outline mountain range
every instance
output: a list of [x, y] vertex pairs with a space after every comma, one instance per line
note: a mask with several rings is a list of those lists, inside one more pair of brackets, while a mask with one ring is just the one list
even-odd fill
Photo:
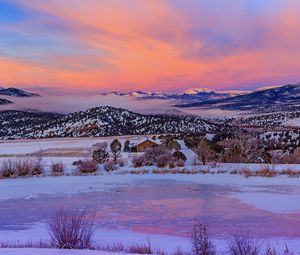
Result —
[[214, 100], [210, 100], [199, 102], [186, 103], [178, 104], [177, 107], [193, 108], [195, 107], [207, 109], [212, 109], [216, 108], [224, 110], [230, 110], [251, 111], [255, 113], [259, 113], [279, 111], [294, 111], [300, 109], [300, 83], [296, 84], [291, 84], [283, 86], [278, 86], [261, 90], [254, 91], [254, 92], [242, 95], [238, 95], [233, 97]]
[[139, 100], [146, 99], [150, 100], [151, 99], [174, 100], [179, 100], [185, 102], [190, 102], [188, 103], [195, 102], [204, 101], [216, 99], [223, 99], [228, 98], [239, 95], [243, 95], [251, 92], [249, 91], [234, 90], [228, 91], [220, 91], [204, 88], [193, 88], [189, 89], [182, 93], [157, 92], [132, 91], [124, 92], [119, 92], [117, 91], [105, 93], [101, 93], [102, 96], [109, 96], [111, 95], [123, 97], [131, 97]]

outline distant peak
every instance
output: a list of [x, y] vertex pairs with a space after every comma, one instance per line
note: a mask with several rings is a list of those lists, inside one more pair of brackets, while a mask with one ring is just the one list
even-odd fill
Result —
[[193, 95], [201, 93], [208, 93], [215, 92], [215, 90], [207, 88], [190, 88], [192, 89], [188, 89], [183, 93]]
[[271, 89], [282, 87], [282, 85], [270, 85], [272, 86], [267, 86], [261, 87], [256, 89], [255, 91], [261, 91]]

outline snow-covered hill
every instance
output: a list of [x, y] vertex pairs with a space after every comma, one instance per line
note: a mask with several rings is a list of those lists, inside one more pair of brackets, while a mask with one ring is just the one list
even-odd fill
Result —
[[2, 105], [11, 104], [12, 102], [6, 99], [0, 98], [0, 105]]
[[169, 133], [178, 133], [201, 132], [207, 133], [220, 132], [228, 132], [232, 130], [230, 126], [212, 123], [197, 116], [167, 115], [144, 115], [136, 113], [123, 109], [104, 106], [89, 109], [85, 111], [76, 112], [60, 117], [48, 114], [46, 115], [40, 114], [35, 117], [32, 113], [16, 112], [0, 112], [0, 138], [5, 139], [30, 138], [68, 137], [104, 136], [150, 134]]
[[33, 93], [25, 91], [20, 89], [14, 88], [0, 88], [0, 95], [8, 96], [19, 97], [27, 97], [40, 96], [40, 95]]

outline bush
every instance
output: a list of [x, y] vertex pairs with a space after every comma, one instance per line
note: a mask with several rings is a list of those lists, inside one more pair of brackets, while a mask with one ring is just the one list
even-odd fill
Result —
[[294, 152], [284, 157], [283, 158], [283, 162], [289, 164], [299, 164], [300, 162], [300, 149], [299, 147], [295, 149]]
[[169, 156], [170, 155], [164, 154], [162, 155], [157, 158], [157, 163], [156, 161], [157, 167], [161, 168], [165, 168], [169, 163], [170, 159]]
[[232, 255], [259, 255], [259, 243], [256, 241], [255, 241], [247, 236], [243, 235], [235, 235], [230, 239], [228, 244], [229, 254]]
[[192, 236], [193, 250], [196, 255], [215, 255], [216, 253], [215, 247], [212, 242], [209, 238], [207, 232], [206, 226], [202, 224], [198, 223], [194, 225], [192, 233]]
[[88, 159], [86, 159], [82, 161], [81, 164], [78, 165], [78, 169], [81, 174], [95, 173], [97, 171], [98, 167], [98, 162], [94, 160]]
[[144, 155], [145, 161], [145, 165], [149, 166], [152, 165], [156, 164], [159, 157], [165, 154], [171, 154], [170, 150], [169, 150], [162, 146], [156, 146], [152, 148], [149, 148], [145, 151]]
[[82, 164], [84, 162], [82, 160], [79, 160], [75, 161], [71, 164], [74, 166], [78, 166]]
[[106, 142], [102, 142], [104, 143], [99, 143], [95, 145], [94, 146], [95, 150], [93, 152], [92, 156], [93, 160], [97, 161], [98, 163], [102, 164], [108, 160], [109, 158], [109, 153], [107, 151], [107, 146], [108, 146]]
[[133, 254], [153, 254], [153, 252], [150, 242], [148, 244], [138, 245], [139, 244], [131, 245], [127, 250], [127, 252]]
[[44, 159], [40, 156], [39, 156], [34, 160], [32, 162], [32, 167], [31, 174], [34, 175], [42, 175], [44, 171], [43, 160]]
[[180, 151], [175, 151], [173, 154], [173, 155], [177, 160], [186, 161], [187, 159], [184, 153]]
[[62, 249], [91, 249], [93, 245], [92, 243], [95, 230], [92, 223], [93, 218], [89, 220], [87, 214], [83, 212], [79, 214], [75, 214], [61, 210], [53, 215], [48, 222], [48, 231], [50, 235], [52, 245], [57, 248]]
[[52, 175], [57, 176], [59, 176], [63, 174], [64, 172], [64, 164], [61, 162], [56, 162], [55, 164], [53, 161], [50, 167], [52, 172]]
[[176, 163], [177, 167], [184, 167], [185, 163], [184, 161], [180, 160], [179, 159]]
[[106, 172], [111, 172], [116, 170], [116, 166], [114, 162], [113, 161], [109, 161], [105, 163], [104, 164], [104, 168]]
[[16, 174], [16, 162], [10, 159], [3, 161], [1, 165], [0, 172], [1, 177], [6, 178], [8, 178]]
[[33, 167], [33, 165], [30, 161], [26, 160], [18, 160], [20, 161], [16, 162], [16, 175], [19, 176], [23, 176], [23, 177], [31, 175]]
[[144, 166], [145, 162], [145, 157], [143, 156], [137, 156], [135, 157], [134, 157], [132, 161], [134, 168], [138, 168]]

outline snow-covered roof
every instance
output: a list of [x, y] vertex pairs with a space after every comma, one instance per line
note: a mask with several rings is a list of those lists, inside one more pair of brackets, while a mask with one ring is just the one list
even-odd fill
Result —
[[152, 142], [156, 144], [160, 144], [160, 142], [147, 137], [143, 137], [143, 138], [131, 144], [131, 146], [136, 146], [146, 141], [148, 141]]

